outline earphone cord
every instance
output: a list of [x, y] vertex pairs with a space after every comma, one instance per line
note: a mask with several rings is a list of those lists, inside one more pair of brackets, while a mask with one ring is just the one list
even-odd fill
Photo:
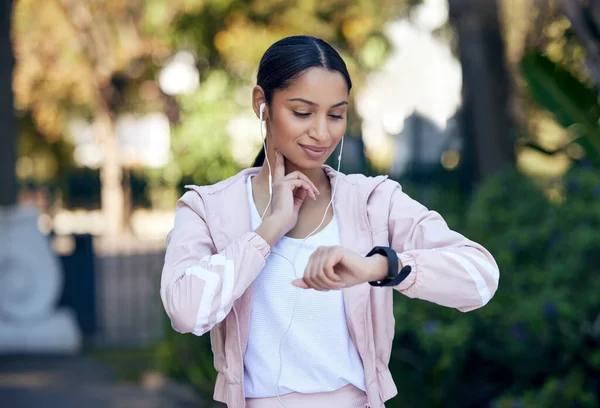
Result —
[[[272, 253], [284, 259], [290, 263], [294, 272], [294, 278], [298, 278], [295, 265], [297, 257], [303, 244], [321, 228], [327, 216], [329, 209], [333, 204], [339, 178], [339, 173], [341, 161], [341, 157], [343, 150], [344, 139], [342, 136], [340, 148], [340, 152], [338, 156], [338, 164], [336, 172], [336, 178], [331, 197], [323, 216], [318, 226], [301, 241], [297, 248], [292, 261], [291, 261], [286, 257], [274, 251]], [[279, 348], [279, 370], [276, 384], [277, 388], [277, 397], [279, 401], [284, 408], [287, 408], [283, 401], [281, 400], [280, 387], [279, 383], [281, 378], [283, 365], [282, 362], [282, 348], [286, 337], [292, 325], [296, 309], [299, 290], [301, 288], [295, 287], [295, 291], [294, 304], [289, 324], [281, 340]], [[260, 126], [261, 136], [263, 140], [263, 144], [265, 151], [265, 157], [269, 170], [269, 200], [261, 217], [261, 223], [272, 201], [272, 179], [271, 166], [267, 154], [266, 139], [263, 134], [262, 120], [262, 116], [261, 114]], [[278, 160], [278, 155], [275, 159]]]

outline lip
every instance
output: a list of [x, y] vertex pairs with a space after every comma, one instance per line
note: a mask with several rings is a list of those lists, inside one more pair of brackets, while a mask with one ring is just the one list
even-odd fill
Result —
[[312, 159], [319, 159], [323, 157], [327, 152], [327, 148], [325, 147], [316, 147], [312, 146], [300, 145], [300, 146], [308, 156]]

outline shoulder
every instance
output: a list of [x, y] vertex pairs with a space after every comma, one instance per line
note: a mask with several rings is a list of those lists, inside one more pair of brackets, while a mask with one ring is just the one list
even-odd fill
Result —
[[346, 188], [353, 189], [357, 191], [369, 193], [375, 189], [381, 184], [388, 180], [388, 175], [368, 176], [361, 174], [346, 174], [338, 172], [329, 166], [322, 166], [330, 178], [339, 178], [339, 182], [344, 183]]
[[414, 199], [408, 194], [404, 190], [402, 186], [399, 182], [388, 178], [374, 189], [370, 197], [370, 201], [376, 206], [383, 207], [385, 206], [391, 212], [397, 212], [399, 208], [403, 212], [414, 212], [421, 213], [423, 209], [427, 210], [423, 205]]
[[258, 172], [258, 168], [249, 168], [243, 170], [232, 176], [214, 184], [210, 185], [204, 185], [200, 186], [196, 185], [186, 185], [185, 188], [195, 192], [200, 195], [208, 195], [217, 194], [227, 190], [233, 187], [238, 186], [245, 183], [249, 175], [254, 174]]
[[185, 188], [189, 190], [180, 197], [177, 203], [177, 207], [184, 205], [189, 207], [199, 214], [203, 212], [204, 205], [204, 201], [214, 198], [219, 198], [224, 194], [236, 194], [245, 192], [245, 184], [248, 176], [257, 172], [258, 168], [249, 168], [241, 171], [237, 174], [211, 185], [186, 185]]
[[394, 180], [387, 178], [375, 186], [369, 193], [367, 201], [367, 211], [373, 230], [386, 229], [390, 220], [399, 217], [418, 217], [426, 208], [417, 202], [404, 192], [401, 184]]
[[368, 205], [375, 204], [381, 204], [382, 200], [388, 203], [394, 194], [402, 189], [399, 183], [391, 179], [387, 175], [367, 176], [363, 174], [350, 174], [338, 173], [329, 166], [325, 166], [325, 170], [330, 177], [339, 177], [339, 182], [344, 184], [345, 188], [352, 191], [362, 199], [366, 200]]

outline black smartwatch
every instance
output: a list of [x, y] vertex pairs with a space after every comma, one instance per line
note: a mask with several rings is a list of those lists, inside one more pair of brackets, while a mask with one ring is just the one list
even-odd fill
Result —
[[388, 261], [388, 271], [385, 279], [381, 281], [373, 281], [368, 283], [372, 286], [381, 287], [395, 286], [403, 282], [410, 273], [412, 269], [409, 265], [403, 266], [401, 271], [398, 270], [399, 266], [399, 262], [397, 254], [395, 251], [388, 247], [376, 246], [365, 257], [370, 257], [376, 254], [382, 255], [386, 257]]

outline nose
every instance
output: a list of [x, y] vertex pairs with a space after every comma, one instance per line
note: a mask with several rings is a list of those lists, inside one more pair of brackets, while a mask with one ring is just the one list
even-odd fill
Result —
[[329, 137], [329, 133], [327, 116], [317, 115], [315, 121], [314, 125], [313, 138], [320, 142], [328, 141]]

